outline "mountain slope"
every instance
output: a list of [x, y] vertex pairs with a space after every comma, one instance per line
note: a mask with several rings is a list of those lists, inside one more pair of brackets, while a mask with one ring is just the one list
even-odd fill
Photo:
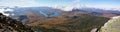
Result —
[[[80, 15], [80, 16], [73, 16], [73, 17], [64, 17], [64, 16], [62, 16], [61, 17], [59, 16], [60, 17], [50, 18], [43, 21], [34, 22], [34, 23], [29, 24], [29, 26], [32, 26], [32, 29], [36, 31], [40, 31], [43, 30], [43, 32], [59, 32], [62, 31], [62, 32], [90, 32], [92, 28], [93, 29], [93, 28], [98, 28], [101, 27], [104, 23], [107, 22], [107, 20], [110, 20], [108, 18], [104, 18], [104, 17], [97, 17], [97, 16], [88, 15], [88, 14]], [[47, 30], [43, 30], [43, 29], [41, 29], [40, 27], [44, 27], [45, 29], [47, 29]], [[54, 31], [57, 30], [57, 31]], [[54, 30], [54, 29], [56, 29]], [[48, 31], [48, 30], [50, 30]]]

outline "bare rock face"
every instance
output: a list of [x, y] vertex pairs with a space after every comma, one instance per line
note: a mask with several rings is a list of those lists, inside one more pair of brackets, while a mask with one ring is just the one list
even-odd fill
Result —
[[114, 17], [111, 19], [106, 23], [105, 23], [103, 27], [100, 27], [102, 28], [98, 31], [101, 32], [120, 32], [120, 16], [115, 16], [117, 17]]
[[12, 19], [8, 17], [7, 17], [1, 13], [0, 14], [0, 32], [33, 32], [31, 29], [21, 23], [21, 22], [14, 19]]

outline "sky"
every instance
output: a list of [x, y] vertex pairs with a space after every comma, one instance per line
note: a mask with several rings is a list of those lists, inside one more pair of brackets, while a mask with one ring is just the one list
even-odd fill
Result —
[[103, 8], [120, 8], [120, 0], [0, 0], [0, 6], [15, 6], [28, 7], [39, 7], [40, 5], [40, 7], [44, 6], [53, 7], [66, 7], [67, 10], [69, 8], [70, 9], [74, 7], [78, 8], [83, 7], [90, 7]]

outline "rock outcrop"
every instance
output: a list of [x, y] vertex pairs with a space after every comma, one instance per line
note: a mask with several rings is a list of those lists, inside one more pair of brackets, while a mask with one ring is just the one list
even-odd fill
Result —
[[9, 17], [7, 17], [1, 13], [0, 14], [0, 32], [34, 32], [30, 29], [32, 28], [27, 28], [28, 26], [23, 25], [21, 22], [14, 19], [12, 19]]
[[100, 27], [102, 28], [98, 31], [101, 32], [120, 32], [120, 16], [116, 16], [118, 17], [114, 17], [111, 19], [106, 23], [105, 23], [103, 27]]

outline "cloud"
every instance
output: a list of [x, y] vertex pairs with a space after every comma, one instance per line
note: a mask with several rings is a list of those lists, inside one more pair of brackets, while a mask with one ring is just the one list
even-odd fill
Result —
[[13, 9], [7, 9], [1, 8], [0, 10], [0, 14], [1, 13], [4, 15], [9, 16], [11, 14], [5, 13], [3, 12], [10, 11], [8, 12], [13, 12]]
[[65, 6], [60, 5], [56, 4], [53, 6], [51, 7], [56, 8], [66, 11], [72, 11], [73, 8], [81, 8], [80, 0], [74, 0], [71, 2], [72, 3]]
[[72, 11], [73, 8], [81, 8], [81, 4], [76, 4], [72, 5], [69, 5], [63, 8], [64, 11]]
[[74, 0], [71, 4], [66, 6], [63, 10], [66, 11], [72, 11], [73, 8], [81, 8], [80, 0]]
[[39, 3], [34, 0], [0, 0], [0, 6], [21, 6], [25, 7], [30, 6], [38, 6], [42, 3]]
[[69, 6], [64, 7], [62, 10], [67, 11], [73, 11], [71, 10], [75, 7]]

